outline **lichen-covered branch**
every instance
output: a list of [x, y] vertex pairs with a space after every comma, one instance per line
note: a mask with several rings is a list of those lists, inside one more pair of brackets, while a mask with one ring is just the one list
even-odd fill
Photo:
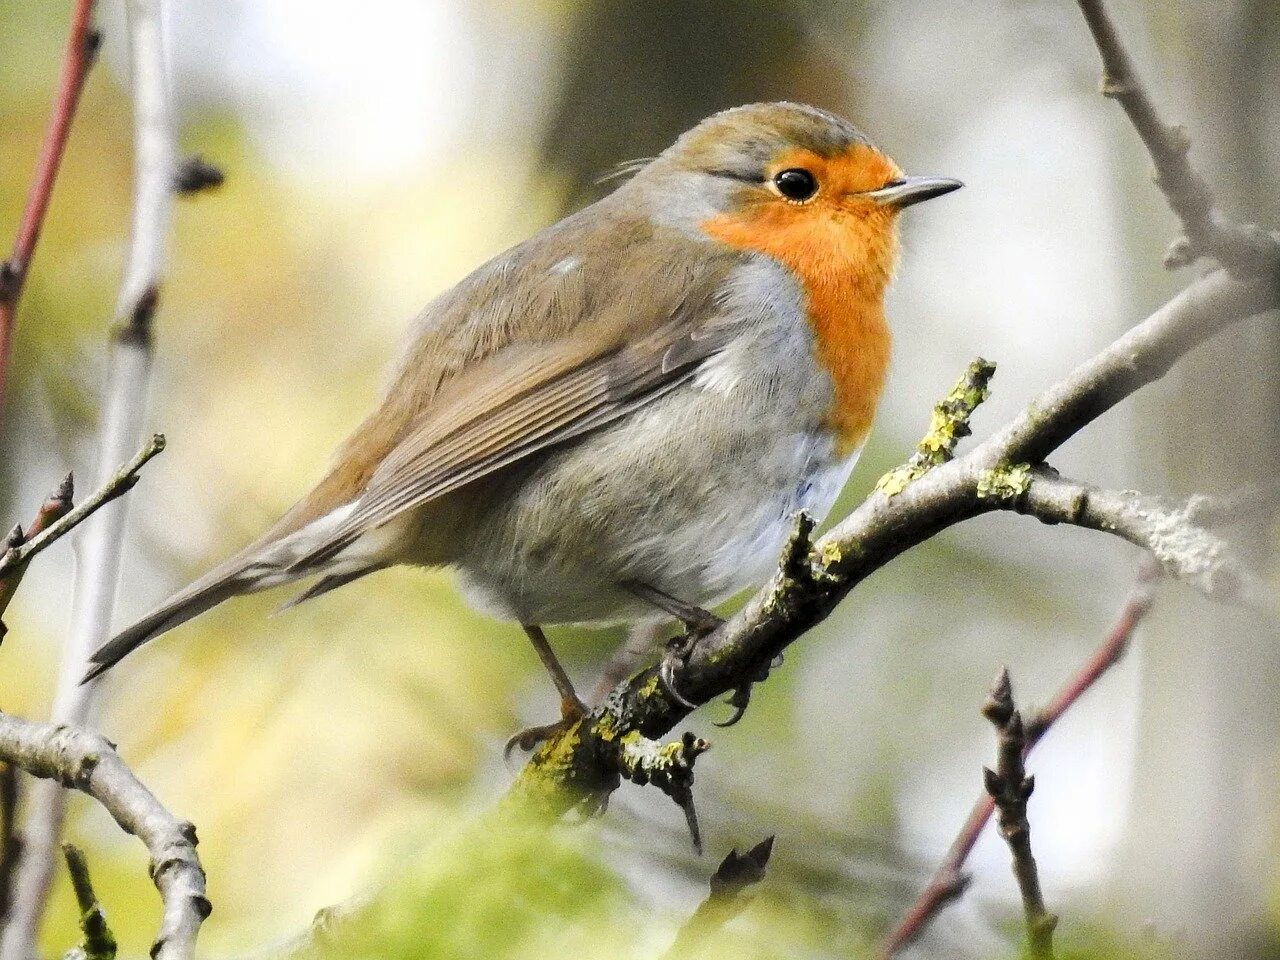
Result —
[[1027, 747], [1027, 738], [1021, 715], [1014, 705], [1008, 669], [1001, 668], [981, 712], [995, 726], [997, 737], [997, 762], [995, 768], [983, 768], [985, 789], [995, 804], [999, 833], [1010, 848], [1013, 861], [1012, 868], [1021, 896], [1027, 933], [1028, 955], [1034, 960], [1053, 960], [1052, 936], [1058, 920], [1046, 908], [1031, 843], [1031, 834], [1027, 806], [1035, 787], [1034, 777], [1027, 775], [1024, 763]]
[[[554, 816], [598, 800], [619, 786], [621, 770], [620, 746], [631, 734], [658, 741], [691, 712], [682, 700], [702, 704], [748, 683], [791, 643], [824, 619], [850, 590], [901, 553], [957, 523], [988, 512], [1006, 510], [1117, 533], [1147, 548], [1157, 548], [1167, 571], [1219, 596], [1230, 595], [1242, 569], [1219, 542], [1171, 504], [1147, 500], [1133, 501], [1101, 490], [1083, 503], [1063, 496], [1065, 482], [1043, 467], [1043, 461], [1067, 439], [1125, 397], [1165, 373], [1179, 357], [1230, 323], [1277, 307], [1276, 291], [1266, 283], [1237, 281], [1221, 271], [1197, 282], [1031, 403], [1014, 421], [965, 454], [922, 471], [910, 470], [905, 483], [893, 482], [893, 495], [879, 489], [817, 543], [809, 544], [809, 523], [799, 526], [775, 575], [726, 624], [696, 642], [671, 672], [681, 698], [672, 695], [654, 667], [618, 686], [582, 723], [544, 745], [522, 772], [512, 789], [511, 799], [529, 801]], [[960, 405], [956, 413], [966, 424], [977, 402]], [[969, 372], [981, 372], [982, 390], [991, 373], [978, 363]]]
[[154, 960], [192, 960], [197, 933], [211, 909], [205, 891], [205, 876], [196, 852], [195, 826], [172, 815], [132, 772], [105, 738], [68, 725], [39, 723], [0, 713], [0, 759], [60, 787], [81, 790], [101, 804], [125, 832], [140, 838], [150, 856], [150, 872], [163, 904], [162, 922], [151, 952]]
[[[1124, 656], [1138, 627], [1150, 611], [1155, 599], [1155, 586], [1161, 576], [1161, 566], [1148, 554], [1139, 565], [1134, 585], [1102, 643], [1046, 706], [1025, 723], [1025, 741], [1024, 756], [1028, 756], [1055, 723]], [[926, 887], [901, 920], [883, 940], [876, 954], [878, 960], [890, 960], [916, 939], [939, 912], [962, 895], [969, 880], [963, 868], [982, 831], [991, 818], [996, 804], [985, 790], [974, 803], [962, 826]]]
[[1257, 227], [1229, 223], [1216, 209], [1211, 189], [1189, 161], [1190, 141], [1184, 128], [1166, 123], [1153, 103], [1106, 9], [1104, 0], [1077, 0], [1099, 52], [1103, 66], [1101, 92], [1121, 105], [1153, 160], [1156, 182], [1183, 226], [1187, 241], [1172, 246], [1165, 262], [1170, 267], [1182, 265], [1201, 255], [1211, 256], [1241, 276], [1266, 275], [1280, 283], [1280, 239]]
[[960, 439], [972, 435], [968, 420], [989, 394], [989, 386], [996, 369], [995, 364], [980, 358], [972, 363], [947, 396], [934, 407], [930, 428], [917, 446], [917, 450], [906, 463], [885, 474], [877, 481], [876, 489], [890, 497], [899, 493], [911, 482], [917, 479], [933, 468], [954, 459], [955, 449]]

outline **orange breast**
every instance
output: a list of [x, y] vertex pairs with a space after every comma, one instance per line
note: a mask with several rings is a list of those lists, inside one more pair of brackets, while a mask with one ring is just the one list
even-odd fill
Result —
[[827, 418], [843, 454], [860, 447], [869, 432], [887, 374], [891, 349], [891, 336], [884, 316], [883, 299], [897, 250], [891, 213], [875, 210], [857, 211], [820, 200], [801, 207], [780, 202], [761, 204], [740, 213], [719, 215], [703, 223], [704, 232], [736, 248], [770, 255], [791, 270], [806, 296], [808, 319], [814, 332], [816, 358], [831, 375], [835, 389], [835, 402]]

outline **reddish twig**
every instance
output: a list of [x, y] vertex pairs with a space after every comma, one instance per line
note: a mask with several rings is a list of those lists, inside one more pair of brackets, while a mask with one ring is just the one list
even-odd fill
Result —
[[[1101, 645], [1055, 697], [1025, 725], [1026, 744], [1024, 754], [1028, 755], [1058, 719], [1070, 709], [1125, 653], [1137, 628], [1151, 608], [1161, 567], [1148, 555], [1140, 565], [1135, 584], [1117, 618]], [[963, 825], [925, 889], [902, 920], [884, 940], [877, 955], [880, 960], [889, 960], [914, 941], [939, 912], [963, 893], [968, 881], [963, 866], [994, 811], [995, 803], [985, 792], [975, 802]]]
[[[17, 525], [10, 533], [5, 545], [5, 553], [0, 565], [12, 555], [16, 558], [18, 552], [35, 537], [67, 514], [72, 508], [72, 499], [74, 491], [73, 476], [69, 473], [60, 484], [49, 496], [39, 509], [29, 528], [25, 532]], [[9, 572], [0, 575], [0, 617], [2, 617], [15, 594], [26, 568], [26, 561], [10, 560], [15, 564]], [[0, 642], [7, 633], [7, 626], [0, 620]]]
[[64, 54], [60, 80], [37, 164], [36, 171], [9, 259], [0, 264], [0, 403], [4, 395], [7, 380], [17, 306], [27, 279], [30, 265], [50, 204], [53, 188], [69, 136], [71, 125], [89, 69], [94, 61], [99, 39], [90, 26], [94, 2], [90, 0], [76, 0]]

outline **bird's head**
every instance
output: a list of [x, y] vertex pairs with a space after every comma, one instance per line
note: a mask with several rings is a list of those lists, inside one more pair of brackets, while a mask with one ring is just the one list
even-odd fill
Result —
[[732, 245], [774, 255], [787, 262], [824, 263], [829, 268], [850, 264], [887, 280], [896, 258], [895, 222], [901, 209], [960, 188], [960, 181], [940, 177], [908, 176], [849, 122], [831, 113], [801, 104], [781, 102], [748, 105], [716, 113], [683, 135], [636, 178], [648, 195], [656, 217], [687, 230], [696, 230]]

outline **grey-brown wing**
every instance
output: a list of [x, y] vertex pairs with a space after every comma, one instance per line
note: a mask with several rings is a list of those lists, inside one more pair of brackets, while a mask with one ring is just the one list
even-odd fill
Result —
[[715, 259], [664, 302], [631, 305], [636, 314], [650, 315], [625, 328], [638, 333], [631, 339], [584, 324], [571, 342], [515, 346], [499, 351], [478, 366], [456, 388], [448, 401], [430, 409], [381, 463], [347, 517], [292, 566], [299, 572], [323, 563], [367, 531], [546, 448], [566, 442], [619, 419], [686, 381], [706, 358], [719, 351], [732, 336], [732, 325], [717, 321], [708, 328], [705, 320], [716, 315], [718, 298], [733, 260]]

